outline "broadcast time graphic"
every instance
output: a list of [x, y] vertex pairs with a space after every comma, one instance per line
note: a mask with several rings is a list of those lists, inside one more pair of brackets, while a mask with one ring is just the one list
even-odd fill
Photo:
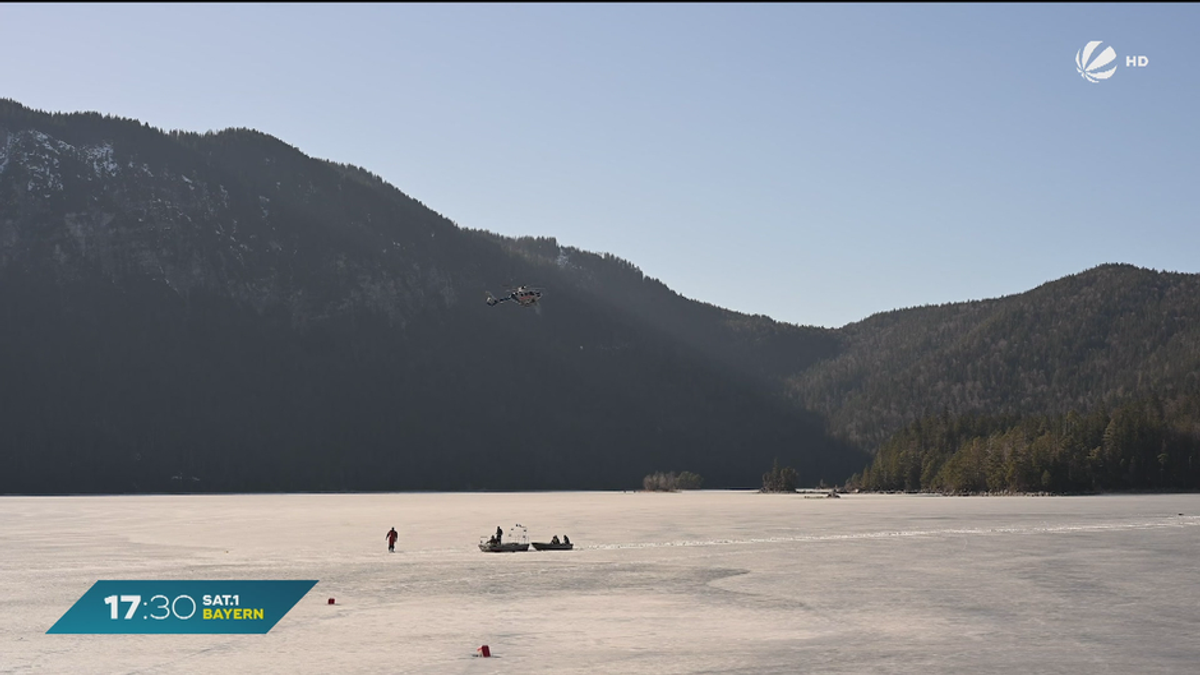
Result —
[[164, 581], [101, 580], [96, 582], [47, 632], [53, 634], [209, 634], [227, 633], [265, 634], [318, 582], [314, 580]]

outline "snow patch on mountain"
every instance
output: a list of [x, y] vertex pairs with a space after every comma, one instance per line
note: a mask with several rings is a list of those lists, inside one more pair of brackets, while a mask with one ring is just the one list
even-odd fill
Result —
[[113, 157], [113, 147], [109, 142], [99, 146], [89, 146], [81, 149], [81, 153], [86, 163], [91, 165], [97, 177], [116, 176], [120, 167]]
[[2, 176], [9, 162], [9, 153], [14, 141], [13, 135], [7, 133], [0, 129], [0, 133], [3, 133], [4, 144], [0, 146], [0, 176]]

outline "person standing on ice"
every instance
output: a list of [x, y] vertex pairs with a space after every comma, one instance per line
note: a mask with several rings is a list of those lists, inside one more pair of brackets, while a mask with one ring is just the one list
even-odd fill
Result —
[[386, 536], [388, 543], [388, 548], [389, 552], [394, 552], [395, 548], [395, 543], [398, 537], [398, 534], [394, 527], [389, 530]]

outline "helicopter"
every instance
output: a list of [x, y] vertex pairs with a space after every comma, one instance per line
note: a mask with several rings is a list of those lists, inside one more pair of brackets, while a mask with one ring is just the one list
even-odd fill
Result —
[[486, 303], [490, 306], [494, 306], [501, 303], [509, 301], [514, 301], [524, 307], [536, 306], [542, 295], [541, 289], [531, 288], [523, 285], [509, 291], [507, 295], [497, 298], [488, 291]]

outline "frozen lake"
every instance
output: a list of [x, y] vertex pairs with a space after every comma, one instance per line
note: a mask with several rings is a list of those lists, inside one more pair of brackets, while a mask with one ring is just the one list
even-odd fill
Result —
[[[901, 495], [849, 495], [837, 500], [723, 491], [673, 493], [584, 493], [45, 497], [0, 497], [0, 673], [423, 673], [920, 673], [1195, 674], [1200, 663], [1200, 495], [1061, 497], [948, 497]], [[315, 579], [320, 581], [267, 635], [46, 635], [47, 631], [94, 582], [105, 579]], [[481, 536], [521, 522], [534, 542], [569, 534], [575, 551], [484, 554], [476, 546]], [[395, 554], [388, 554], [384, 535], [392, 525], [402, 534]], [[473, 656], [483, 643], [491, 647], [493, 659]]]

